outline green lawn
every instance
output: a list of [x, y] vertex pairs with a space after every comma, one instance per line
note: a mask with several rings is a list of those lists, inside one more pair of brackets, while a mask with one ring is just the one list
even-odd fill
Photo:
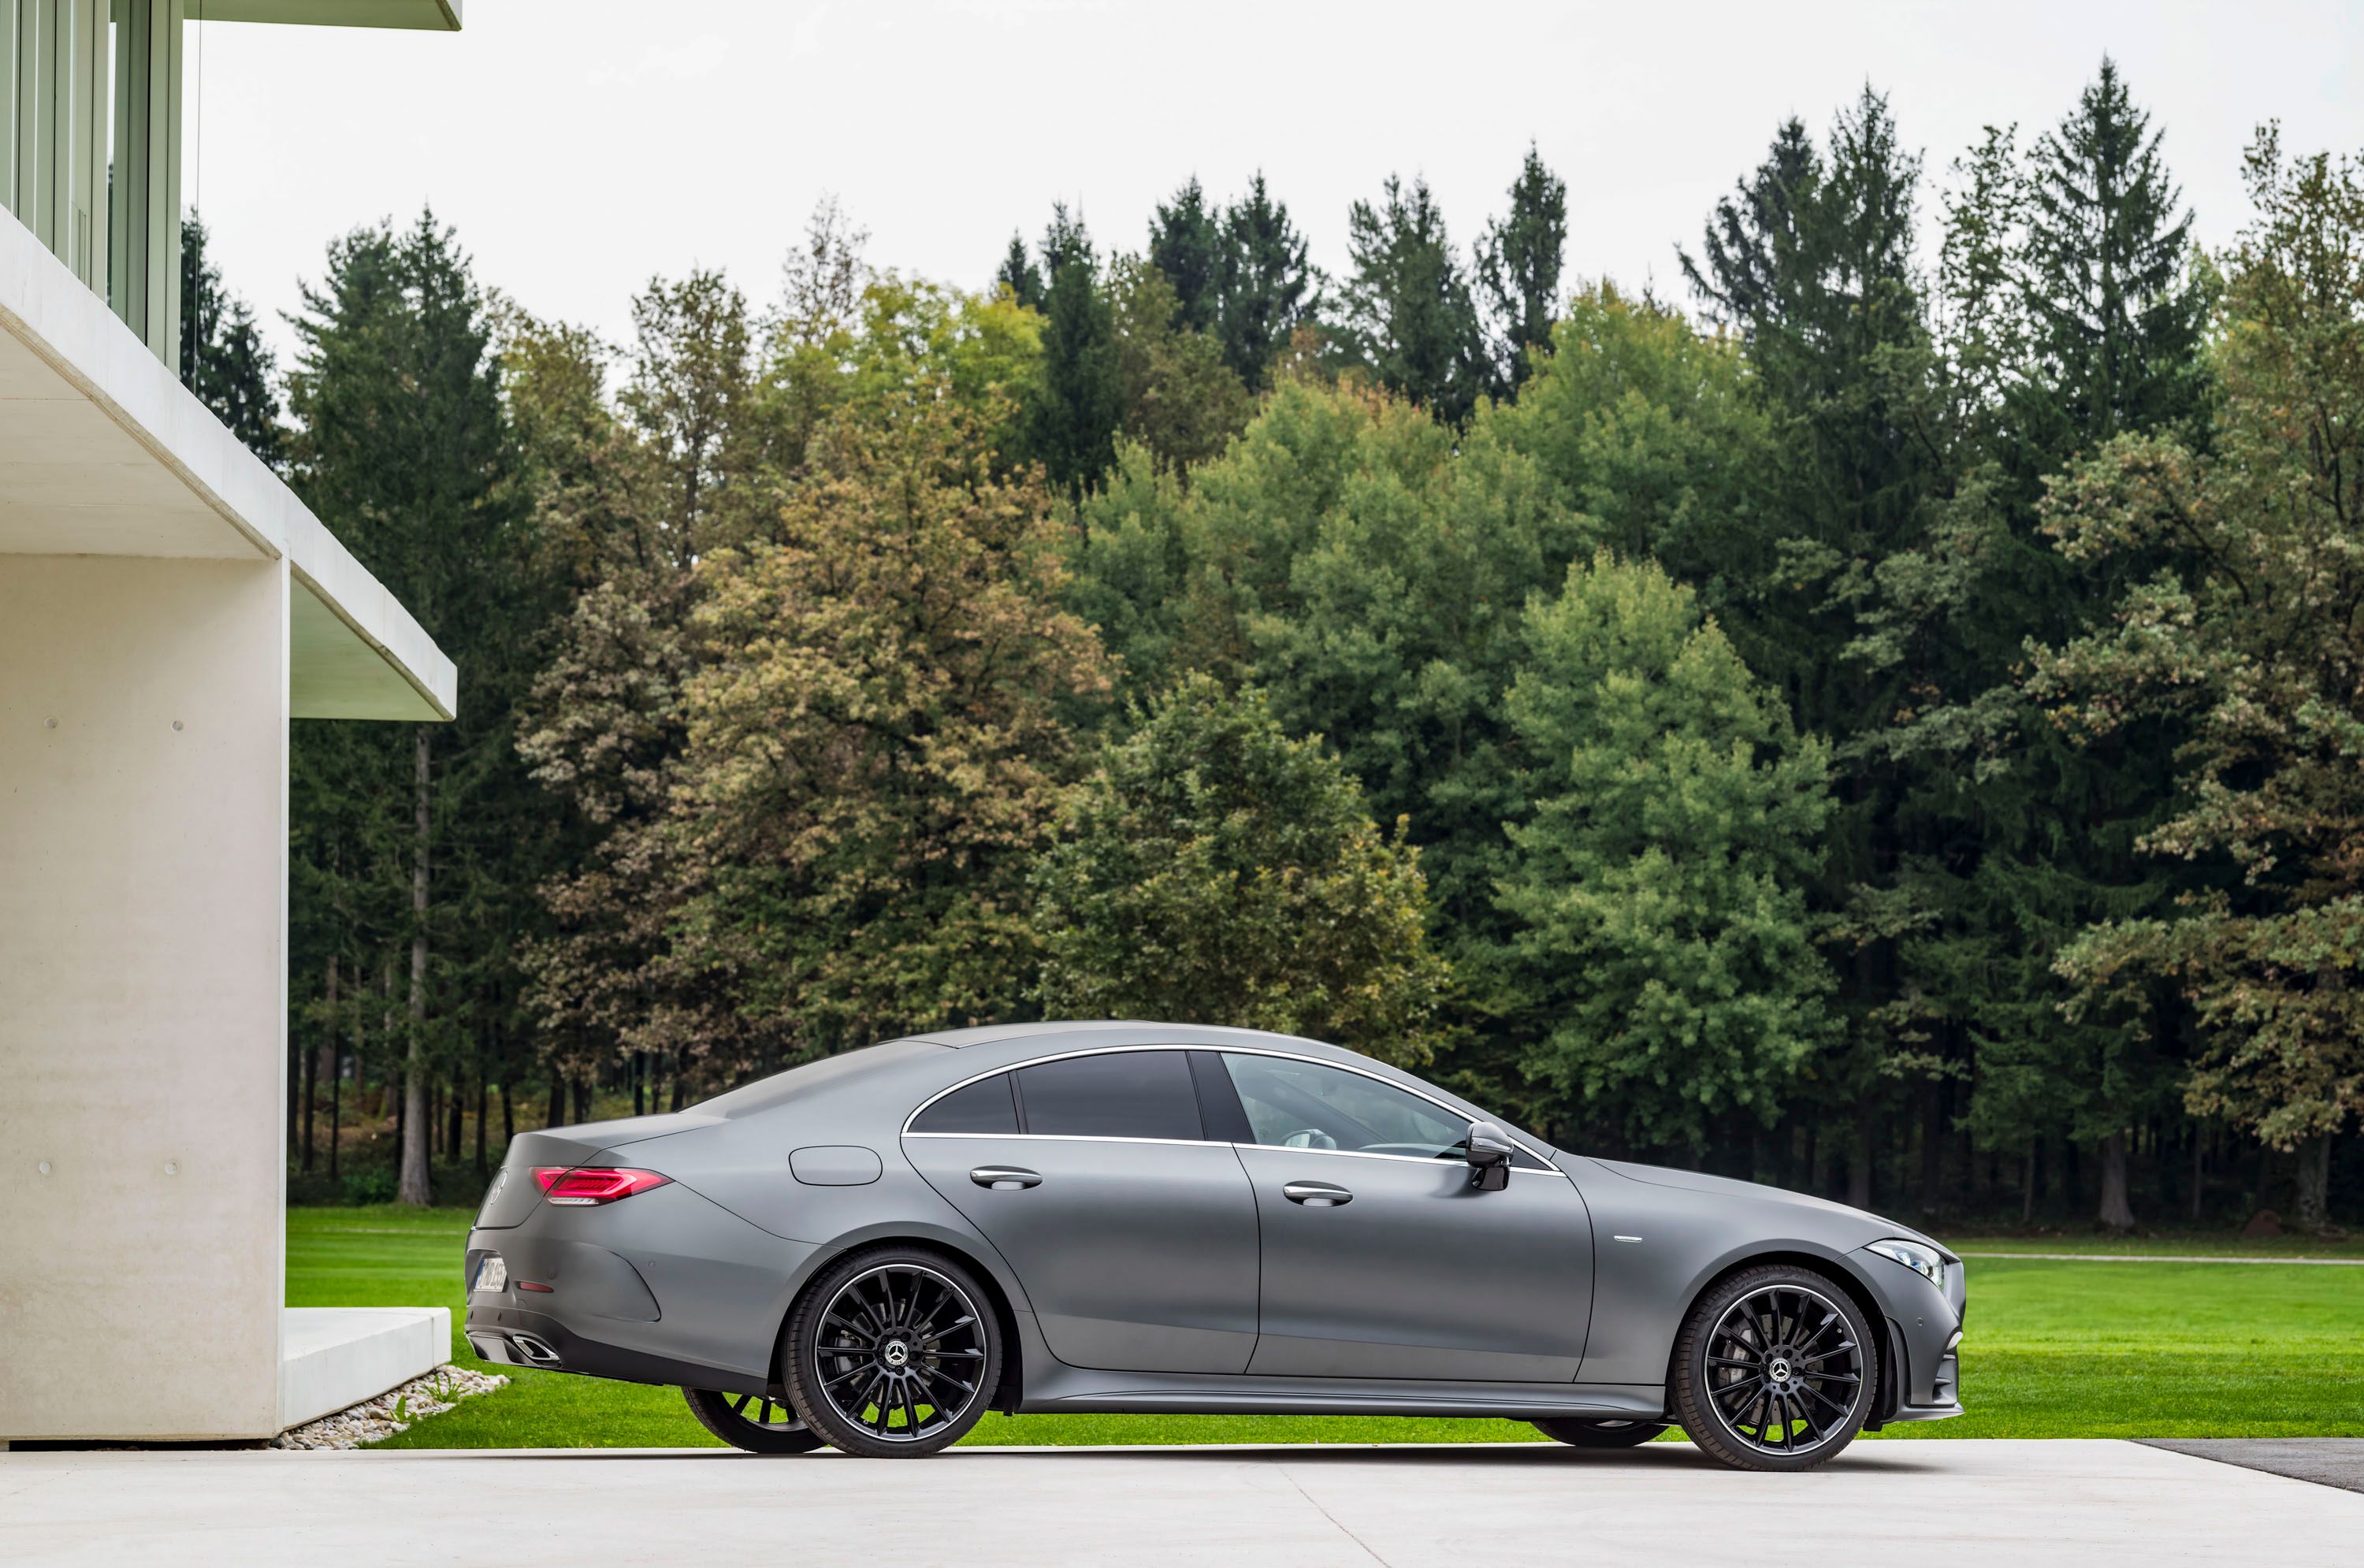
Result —
[[[1888, 1435], [1919, 1437], [2364, 1436], [2364, 1268], [2055, 1262], [1982, 1258], [1970, 1261], [1971, 1307], [1964, 1352], [1966, 1416], [1954, 1421], [1892, 1428]], [[451, 1305], [454, 1315], [454, 1361], [480, 1368], [460, 1335], [460, 1258], [469, 1211], [308, 1207], [288, 1212], [288, 1298], [290, 1305]], [[514, 1370], [512, 1386], [465, 1403], [389, 1440], [396, 1447], [712, 1446], [675, 1391]], [[1536, 1434], [1522, 1422], [1344, 1418], [987, 1416], [967, 1440], [981, 1443], [1531, 1441]], [[2120, 1243], [2038, 1237], [1954, 1240], [1960, 1251], [2124, 1251], [2241, 1255], [2269, 1247], [2279, 1255], [2359, 1256], [2358, 1245], [2198, 1239]]]

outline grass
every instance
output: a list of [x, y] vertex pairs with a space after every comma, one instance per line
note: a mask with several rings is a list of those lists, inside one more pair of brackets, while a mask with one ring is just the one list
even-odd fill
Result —
[[[2364, 1361], [2353, 1350], [2364, 1329], [2364, 1269], [2058, 1262], [1980, 1257], [1970, 1262], [1971, 1306], [1964, 1350], [1966, 1416], [1947, 1422], [1894, 1427], [1885, 1435], [1920, 1439], [1998, 1437], [2364, 1436]], [[454, 1311], [453, 1361], [481, 1369], [458, 1331], [463, 1307], [458, 1272], [469, 1211], [382, 1208], [289, 1210], [287, 1296], [290, 1306], [448, 1304]], [[386, 1447], [713, 1447], [675, 1391], [516, 1369], [511, 1386], [415, 1426]], [[1535, 1440], [1523, 1422], [1360, 1418], [987, 1416], [966, 1441], [1003, 1445], [1168, 1442], [1467, 1442]], [[2042, 1236], [1951, 1240], [1960, 1251], [2181, 1252], [2206, 1255], [2364, 1255], [2358, 1243], [2192, 1237], [2125, 1242]]]

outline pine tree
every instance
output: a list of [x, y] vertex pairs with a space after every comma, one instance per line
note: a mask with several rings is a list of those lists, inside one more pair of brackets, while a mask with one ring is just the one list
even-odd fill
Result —
[[[516, 988], [507, 948], [530, 907], [535, 868], [519, 862], [540, 818], [514, 747], [513, 715], [531, 641], [547, 607], [532, 575], [515, 483], [516, 461], [485, 297], [452, 233], [426, 211], [411, 228], [364, 228], [332, 243], [324, 281], [305, 286], [290, 402], [297, 422], [293, 482], [307, 503], [416, 616], [462, 671], [457, 723], [380, 731], [347, 740], [339, 788], [368, 801], [387, 852], [380, 857], [380, 904], [393, 906], [390, 938], [407, 949], [407, 995], [400, 1051], [405, 1109], [398, 1196], [406, 1204], [429, 1202], [428, 1090], [438, 1070], [482, 1035], [471, 1009]], [[323, 731], [356, 728], [315, 720]]]
[[1176, 297], [1175, 326], [1183, 330], [1213, 331], [1221, 317], [1223, 252], [1223, 234], [1219, 214], [1207, 206], [1199, 181], [1194, 174], [1176, 193], [1170, 203], [1160, 203], [1151, 222], [1147, 258], [1165, 276]]
[[2035, 335], [2037, 374], [2028, 422], [2035, 467], [2046, 473], [2075, 452], [2090, 453], [2122, 431], [2151, 429], [2180, 423], [2197, 411], [2203, 384], [2198, 350], [2210, 300], [2191, 268], [2191, 219], [2160, 155], [2161, 132], [2150, 130], [2150, 116], [2134, 105], [2114, 61], [2106, 57], [2072, 113], [2032, 149], [2028, 183], [2025, 295]]
[[229, 293], [207, 252], [208, 233], [194, 211], [182, 223], [180, 379], [258, 458], [276, 469], [284, 460], [285, 434], [277, 421], [281, 406], [271, 384], [276, 371], [274, 356], [262, 339], [251, 309], [243, 299]]
[[1122, 395], [1112, 307], [1100, 284], [1097, 258], [1084, 221], [1059, 203], [1041, 247], [1043, 268], [1049, 280], [1043, 305], [1042, 364], [1028, 426], [1032, 453], [1054, 485], [1073, 496], [1095, 485], [1114, 461], [1114, 439], [1122, 417]]
[[1271, 198], [1261, 171], [1252, 180], [1247, 195], [1224, 211], [1220, 283], [1220, 329], [1226, 362], [1251, 392], [1261, 392], [1268, 386], [1272, 364], [1297, 329], [1316, 320], [1322, 302], [1320, 275], [1308, 261], [1308, 243], [1292, 224], [1286, 205]]
[[1453, 251], [1443, 214], [1424, 179], [1416, 179], [1408, 190], [1391, 174], [1379, 206], [1357, 201], [1350, 211], [1350, 252], [1355, 269], [1344, 291], [1346, 343], [1350, 351], [1383, 385], [1410, 396], [1448, 424], [1465, 420], [1486, 386], [1487, 366], [1484, 335], [1469, 285]]
[[1509, 189], [1510, 209], [1505, 217], [1490, 222], [1478, 248], [1476, 272], [1492, 327], [1492, 386], [1497, 398], [1510, 397], [1530, 372], [1529, 351], [1548, 345], [1554, 315], [1560, 306], [1560, 282], [1567, 233], [1567, 185], [1544, 164], [1532, 142], [1519, 177]]
[[995, 285], [1009, 292], [1018, 305], [1039, 310], [1043, 305], [1045, 290], [1042, 272], [1035, 265], [1020, 235], [1013, 233], [1008, 250], [994, 277]]

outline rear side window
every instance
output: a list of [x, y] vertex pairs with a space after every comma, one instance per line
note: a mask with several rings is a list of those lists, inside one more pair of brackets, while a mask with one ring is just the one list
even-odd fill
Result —
[[912, 1132], [1013, 1135], [1020, 1129], [1009, 1074], [1003, 1073], [959, 1088], [930, 1104], [913, 1122]]
[[1196, 1140], [1203, 1137], [1196, 1095], [1185, 1052], [1178, 1051], [1121, 1052], [1076, 1057], [1023, 1067], [1016, 1073], [1024, 1130], [1031, 1135], [1136, 1138]]

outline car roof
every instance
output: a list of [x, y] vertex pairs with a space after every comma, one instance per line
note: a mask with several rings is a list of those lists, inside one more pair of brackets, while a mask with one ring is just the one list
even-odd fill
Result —
[[1054, 1020], [933, 1031], [904, 1038], [956, 1049], [1042, 1038], [1121, 1032], [1145, 1044], [1194, 1041], [1252, 1043], [1283, 1042], [1294, 1046], [1324, 1046], [1328, 1042], [1258, 1030], [1212, 1025], [1187, 1025], [1141, 1020]]

